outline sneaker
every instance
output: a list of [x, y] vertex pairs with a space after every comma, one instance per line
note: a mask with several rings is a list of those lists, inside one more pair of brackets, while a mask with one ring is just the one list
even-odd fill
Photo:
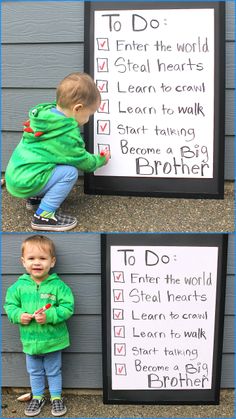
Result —
[[67, 409], [62, 398], [60, 399], [55, 399], [51, 401], [52, 405], [52, 409], [51, 412], [53, 416], [60, 416], [64, 415], [67, 411]]
[[35, 213], [32, 221], [31, 224], [32, 229], [36, 230], [57, 231], [65, 231], [73, 229], [77, 224], [77, 219], [74, 217], [61, 213], [55, 214], [54, 217], [50, 218], [45, 218], [40, 216]]
[[38, 415], [41, 411], [42, 407], [43, 407], [46, 401], [44, 397], [41, 400], [33, 398], [29, 403], [24, 412], [26, 416], [30, 416], [30, 417]]
[[29, 210], [36, 211], [39, 206], [40, 202], [41, 202], [41, 198], [37, 197], [31, 197], [26, 200], [26, 209]]

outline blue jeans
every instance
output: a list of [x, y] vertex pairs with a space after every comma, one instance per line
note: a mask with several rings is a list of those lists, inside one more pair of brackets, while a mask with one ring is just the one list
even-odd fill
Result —
[[54, 212], [57, 210], [68, 195], [71, 190], [76, 182], [78, 178], [78, 171], [75, 167], [67, 165], [57, 165], [52, 173], [51, 177], [47, 183], [39, 193], [37, 193], [37, 196], [42, 198], [40, 205], [40, 209], [45, 211]]
[[49, 389], [51, 397], [60, 396], [62, 391], [61, 356], [61, 351], [57, 351], [46, 354], [40, 355], [32, 355], [26, 354], [26, 361], [27, 371], [30, 377], [30, 382], [33, 396], [39, 396], [44, 394], [45, 388], [45, 378], [47, 377]]

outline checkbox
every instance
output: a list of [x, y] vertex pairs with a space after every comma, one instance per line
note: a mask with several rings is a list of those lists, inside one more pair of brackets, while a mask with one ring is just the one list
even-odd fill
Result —
[[102, 135], [110, 135], [110, 120], [98, 120], [97, 123], [97, 134]]
[[113, 330], [114, 334], [114, 337], [119, 338], [125, 338], [125, 326], [114, 326]]
[[107, 144], [98, 143], [98, 154], [101, 154], [102, 152], [106, 152], [108, 151], [110, 155], [110, 159], [111, 157], [111, 153], [110, 146], [111, 145]]
[[114, 346], [114, 355], [117, 356], [126, 356], [126, 344], [124, 343], [115, 343]]
[[115, 271], [111, 272], [113, 273], [113, 278], [114, 282], [118, 282], [123, 283], [125, 282], [124, 277], [124, 272], [122, 271]]
[[124, 320], [124, 310], [122, 309], [113, 309], [113, 320]]
[[104, 50], [109, 51], [109, 39], [107, 38], [98, 38], [96, 39], [97, 43], [97, 46], [98, 50]]
[[123, 376], [127, 375], [126, 366], [126, 364], [115, 363], [115, 375], [125, 375]]
[[97, 111], [99, 113], [104, 113], [109, 114], [109, 100], [107, 99], [103, 100], [102, 99], [99, 107]]
[[124, 302], [124, 291], [121, 289], [114, 289], [113, 292], [113, 298], [114, 302]]
[[107, 93], [108, 91], [108, 81], [106, 80], [96, 80], [96, 85], [100, 93]]
[[109, 71], [108, 66], [108, 59], [106, 58], [97, 58], [97, 72], [107, 72]]

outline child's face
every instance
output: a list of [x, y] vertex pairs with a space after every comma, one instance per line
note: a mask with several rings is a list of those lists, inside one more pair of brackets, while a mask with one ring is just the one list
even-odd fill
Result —
[[93, 104], [89, 106], [85, 106], [81, 104], [76, 104], [72, 111], [74, 115], [70, 115], [77, 121], [79, 126], [82, 126], [88, 122], [90, 117], [91, 116], [96, 112], [100, 105], [100, 98], [98, 101]]
[[48, 272], [55, 264], [56, 258], [51, 256], [49, 249], [39, 247], [38, 245], [32, 244], [27, 243], [25, 247], [24, 253], [21, 259], [22, 263], [25, 268], [27, 272], [35, 282], [39, 283], [46, 279], [49, 275]]

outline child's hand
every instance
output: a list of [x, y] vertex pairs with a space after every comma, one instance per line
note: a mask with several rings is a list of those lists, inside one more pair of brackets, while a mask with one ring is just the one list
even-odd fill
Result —
[[100, 155], [105, 157], [106, 159], [105, 165], [106, 164], [107, 164], [110, 158], [110, 154], [109, 150], [103, 150], [100, 154]]
[[36, 322], [40, 324], [45, 324], [46, 322], [46, 315], [43, 311], [42, 313], [36, 314], [35, 317]]
[[32, 319], [32, 315], [28, 313], [23, 313], [20, 318], [20, 323], [24, 325], [28, 325]]

